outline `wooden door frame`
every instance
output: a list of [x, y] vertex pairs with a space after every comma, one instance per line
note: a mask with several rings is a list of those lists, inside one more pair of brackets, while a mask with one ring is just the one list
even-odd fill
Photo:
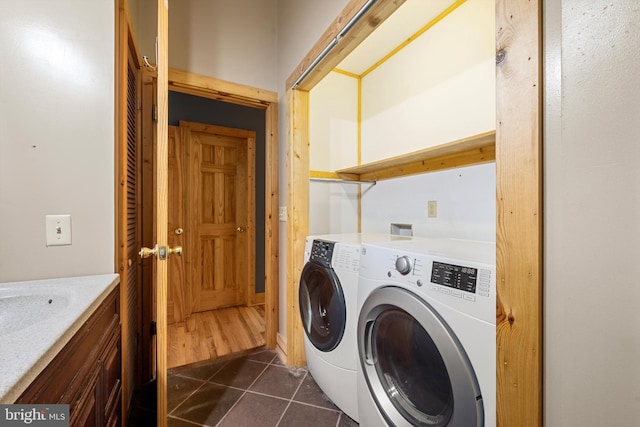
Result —
[[[542, 0], [496, 0], [496, 113], [496, 231], [497, 307], [496, 313], [497, 387], [497, 425], [502, 426], [541, 426], [543, 411], [542, 386], [542, 189], [542, 106], [542, 35], [541, 18]], [[351, 0], [288, 78], [286, 83], [288, 104], [286, 169], [288, 206], [286, 279], [287, 289], [287, 366], [300, 366], [305, 363], [302, 326], [298, 314], [298, 282], [303, 265], [304, 245], [309, 226], [309, 91], [382, 22], [404, 2], [376, 2], [340, 42], [340, 48], [331, 51], [299, 82], [315, 59], [365, 4], [367, 0]]]
[[[278, 152], [277, 129], [277, 93], [179, 70], [168, 68], [168, 90], [189, 94], [197, 96], [261, 109], [265, 111], [265, 224], [265, 300], [255, 299], [251, 303], [265, 303], [265, 346], [270, 349], [275, 349], [278, 329], [278, 286], [279, 280], [278, 247], [279, 243], [278, 218]], [[143, 124], [144, 130], [143, 141], [146, 162], [151, 161], [155, 155], [155, 150], [151, 145], [156, 137], [151, 134], [156, 131], [150, 116], [143, 115]], [[156, 74], [143, 69], [143, 84], [158, 80]], [[155, 358], [160, 359], [160, 347], [161, 343], [157, 343], [158, 353]], [[160, 328], [155, 339], [160, 340]], [[166, 395], [162, 398], [159, 394], [159, 399], [166, 401]], [[158, 410], [158, 423], [162, 416]], [[164, 421], [166, 424], [166, 410], [164, 410]], [[166, 305], [166, 289], [164, 299]], [[166, 322], [166, 309], [164, 315]], [[143, 105], [143, 110], [148, 106]]]
[[220, 101], [261, 109], [265, 111], [265, 237], [264, 259], [265, 263], [265, 344], [267, 348], [274, 349], [276, 345], [278, 326], [278, 291], [279, 275], [278, 254], [279, 240], [278, 205], [279, 200], [278, 179], [277, 101], [278, 96], [275, 92], [205, 76], [176, 69], [169, 68], [169, 90]]

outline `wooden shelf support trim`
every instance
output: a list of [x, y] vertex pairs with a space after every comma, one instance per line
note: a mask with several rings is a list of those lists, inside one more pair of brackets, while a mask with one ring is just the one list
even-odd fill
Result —
[[447, 169], [491, 162], [495, 160], [495, 130], [421, 150], [379, 161], [336, 171], [337, 177], [346, 180], [368, 181], [369, 182]]
[[172, 68], [169, 68], [168, 75], [168, 82], [170, 90], [200, 97], [206, 97], [210, 99], [242, 105], [250, 107], [266, 109], [271, 103], [277, 103], [277, 93], [261, 89], [222, 80]]

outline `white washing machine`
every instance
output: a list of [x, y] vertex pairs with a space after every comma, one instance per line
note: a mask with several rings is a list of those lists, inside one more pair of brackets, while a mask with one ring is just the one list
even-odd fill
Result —
[[495, 243], [446, 239], [414, 239], [400, 243], [364, 244], [362, 248], [358, 294], [358, 318], [357, 337], [360, 366], [357, 372], [358, 407], [360, 424], [367, 427], [388, 426], [495, 426], [496, 422], [496, 328]]
[[358, 363], [356, 335], [357, 317], [357, 289], [361, 244], [365, 242], [386, 242], [397, 239], [407, 240], [403, 237], [379, 234], [331, 234], [306, 237], [305, 264], [300, 278], [299, 293], [299, 304], [302, 323], [305, 331], [304, 342], [308, 369], [316, 382], [326, 395], [344, 412], [353, 419], [358, 422], [358, 412], [356, 374]]

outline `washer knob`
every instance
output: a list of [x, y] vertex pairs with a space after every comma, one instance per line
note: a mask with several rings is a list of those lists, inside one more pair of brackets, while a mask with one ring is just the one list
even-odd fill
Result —
[[395, 262], [396, 269], [400, 274], [405, 275], [406, 275], [411, 272], [412, 268], [412, 263], [411, 259], [407, 256], [401, 256], [396, 259], [396, 264]]

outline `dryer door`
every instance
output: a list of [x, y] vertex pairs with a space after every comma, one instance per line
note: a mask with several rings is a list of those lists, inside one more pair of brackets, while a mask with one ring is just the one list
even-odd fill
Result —
[[455, 336], [445, 322], [427, 302], [409, 291], [398, 287], [383, 287], [372, 292], [362, 307], [358, 323], [358, 343], [361, 366], [369, 389], [381, 413], [392, 426], [484, 426], [484, 411], [478, 382], [468, 357]]
[[343, 291], [337, 276], [332, 268], [325, 267], [313, 262], [308, 262], [303, 269], [300, 280], [299, 297], [299, 304], [302, 323], [306, 334], [311, 343], [320, 350], [326, 352], [335, 349], [340, 342], [344, 334], [346, 318], [346, 306]]

